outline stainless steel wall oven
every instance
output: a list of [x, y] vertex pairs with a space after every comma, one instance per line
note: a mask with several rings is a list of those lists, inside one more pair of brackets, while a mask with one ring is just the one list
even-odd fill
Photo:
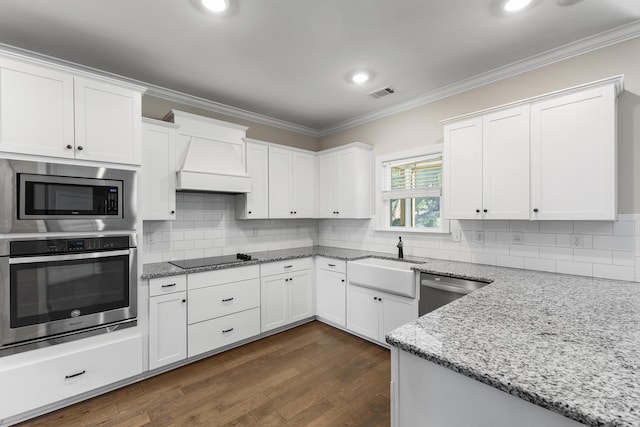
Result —
[[0, 356], [78, 338], [78, 334], [88, 335], [135, 325], [137, 310], [137, 287], [135, 234], [124, 235], [79, 237], [70, 238], [4, 239], [0, 241]]

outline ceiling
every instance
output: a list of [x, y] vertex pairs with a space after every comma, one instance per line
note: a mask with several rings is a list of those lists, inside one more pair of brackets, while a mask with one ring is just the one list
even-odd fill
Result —
[[[524, 12], [510, 15], [500, 14], [500, 0], [232, 0], [232, 11], [225, 16], [205, 14], [190, 0], [1, 0], [0, 5], [0, 43], [40, 53], [130, 78], [153, 86], [169, 89], [258, 114], [295, 126], [310, 134], [321, 134], [345, 124], [409, 102], [493, 70], [586, 38], [621, 27], [638, 31], [640, 20], [640, 0], [537, 0]], [[368, 83], [357, 85], [348, 81], [348, 73], [361, 68], [371, 70], [375, 77]], [[386, 86], [394, 88], [395, 94], [376, 99], [366, 94]]]

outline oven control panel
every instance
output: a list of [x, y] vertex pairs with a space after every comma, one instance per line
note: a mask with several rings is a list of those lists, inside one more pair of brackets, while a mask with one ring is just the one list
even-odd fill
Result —
[[68, 239], [48, 239], [10, 241], [10, 256], [23, 256], [47, 254], [76, 253], [127, 249], [131, 247], [130, 240], [130, 236], [105, 236], [101, 237], [80, 238]]

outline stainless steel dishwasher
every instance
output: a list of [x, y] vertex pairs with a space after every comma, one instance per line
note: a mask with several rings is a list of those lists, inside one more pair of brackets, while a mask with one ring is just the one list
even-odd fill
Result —
[[421, 272], [420, 277], [419, 316], [426, 314], [436, 309], [468, 294], [492, 282], [489, 281], [477, 281], [457, 278], [427, 273]]

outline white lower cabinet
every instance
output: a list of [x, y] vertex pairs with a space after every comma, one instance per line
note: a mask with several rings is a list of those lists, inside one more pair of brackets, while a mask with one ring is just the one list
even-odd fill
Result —
[[142, 373], [142, 336], [136, 335], [117, 340], [99, 344], [83, 349], [45, 359], [22, 364], [12, 368], [0, 370], [0, 409], [0, 419], [10, 417], [114, 383]]
[[418, 314], [418, 307], [416, 299], [401, 297], [357, 286], [350, 285], [348, 289], [347, 310], [347, 329], [357, 334], [381, 343], [385, 343], [385, 335], [392, 330], [417, 318]]
[[315, 268], [316, 266], [316, 314], [320, 320], [325, 321], [342, 328], [346, 327], [346, 262], [344, 261], [321, 257], [316, 257]]
[[185, 359], [187, 355], [187, 309], [186, 276], [183, 275], [150, 280], [149, 319], [149, 368], [153, 369]]
[[258, 265], [248, 266], [190, 274], [188, 276], [188, 357], [192, 357], [260, 334], [260, 284], [259, 275], [260, 269]]
[[261, 331], [265, 332], [301, 320], [312, 317], [315, 313], [314, 306], [314, 294], [312, 272], [312, 258], [306, 258], [266, 264], [261, 265]]

